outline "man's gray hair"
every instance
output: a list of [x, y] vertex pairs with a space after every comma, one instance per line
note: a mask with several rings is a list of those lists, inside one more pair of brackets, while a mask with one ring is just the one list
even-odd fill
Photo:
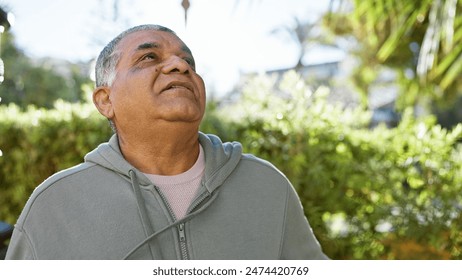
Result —
[[116, 67], [119, 61], [120, 57], [119, 53], [114, 53], [114, 51], [121, 40], [130, 34], [138, 31], [147, 30], [154, 30], [168, 32], [176, 35], [175, 32], [170, 29], [160, 25], [148, 24], [133, 27], [123, 32], [116, 37], [106, 45], [99, 55], [96, 62], [95, 71], [95, 79], [96, 87], [103, 86], [110, 86], [113, 82], [116, 76]]

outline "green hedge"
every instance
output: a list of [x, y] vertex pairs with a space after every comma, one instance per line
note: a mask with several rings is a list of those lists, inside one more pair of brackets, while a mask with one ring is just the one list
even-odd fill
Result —
[[[204, 132], [217, 134], [225, 140], [238, 140], [243, 144], [245, 152], [253, 153], [272, 162], [287, 175], [297, 189], [310, 222], [326, 253], [333, 259], [462, 259], [462, 229], [461, 202], [462, 174], [462, 150], [457, 141], [462, 138], [462, 125], [448, 131], [436, 125], [433, 116], [420, 121], [414, 118], [411, 111], [405, 112], [398, 127], [391, 129], [382, 126], [372, 129], [368, 127], [370, 113], [359, 109], [347, 110], [326, 103], [327, 89], [320, 88], [313, 93], [296, 74], [290, 72], [278, 86], [273, 78], [260, 77], [247, 85], [239, 102], [233, 106], [217, 107], [211, 102], [201, 128]], [[107, 121], [98, 114], [91, 104], [72, 105], [61, 102], [52, 110], [46, 111], [30, 108], [26, 113], [13, 106], [0, 106], [0, 209], [0, 219], [13, 224], [34, 187], [52, 173], [81, 162], [84, 154], [108, 139], [111, 133]]]

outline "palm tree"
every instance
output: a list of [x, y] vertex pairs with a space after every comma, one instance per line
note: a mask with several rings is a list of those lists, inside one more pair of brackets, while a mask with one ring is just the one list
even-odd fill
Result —
[[[447, 100], [460, 94], [462, 86], [462, 79], [457, 79], [462, 73], [462, 16], [456, 12], [462, 9], [461, 0], [352, 0], [348, 1], [338, 0], [330, 0], [331, 12], [324, 20], [335, 33], [346, 36], [354, 37], [359, 44], [358, 55], [363, 63], [358, 67], [375, 70], [377, 66], [382, 65], [394, 68], [398, 71], [406, 96], [402, 95], [405, 103], [415, 103], [424, 95], [434, 100]], [[359, 69], [357, 81], [368, 83], [372, 80], [374, 75], [366, 75]], [[360, 75], [371, 78], [361, 80]]]
[[295, 41], [299, 49], [298, 59], [296, 64], [293, 68], [297, 71], [303, 68], [303, 59], [306, 53], [308, 46], [313, 43], [318, 43], [323, 41], [322, 37], [315, 34], [316, 29], [320, 25], [316, 22], [301, 22], [296, 16], [294, 19], [295, 26], [291, 26], [287, 25], [279, 27], [273, 30], [272, 33], [276, 34], [278, 33], [288, 34], [293, 41]]

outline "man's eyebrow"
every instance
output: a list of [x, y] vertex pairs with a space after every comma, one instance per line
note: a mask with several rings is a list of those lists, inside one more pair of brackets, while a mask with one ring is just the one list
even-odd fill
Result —
[[[140, 44], [136, 47], [135, 51], [145, 50], [147, 49], [151, 49], [160, 48], [160, 46], [158, 43], [152, 42], [148, 42]], [[187, 45], [183, 44], [181, 48], [181, 50], [187, 53], [192, 56], [192, 52], [191, 51]]]
[[149, 49], [158, 48], [160, 47], [159, 44], [158, 44], [154, 42], [148, 42], [138, 45], [136, 49], [134, 50], [137, 51]]

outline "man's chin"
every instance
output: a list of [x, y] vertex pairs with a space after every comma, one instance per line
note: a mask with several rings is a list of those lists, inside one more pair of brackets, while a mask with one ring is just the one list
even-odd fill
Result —
[[178, 122], [176, 123], [195, 124], [200, 123], [202, 119], [203, 115], [199, 113], [195, 113], [191, 112], [191, 113], [182, 111], [184, 112], [182, 112], [172, 113], [161, 118], [164, 119], [162, 120], [172, 123]]

